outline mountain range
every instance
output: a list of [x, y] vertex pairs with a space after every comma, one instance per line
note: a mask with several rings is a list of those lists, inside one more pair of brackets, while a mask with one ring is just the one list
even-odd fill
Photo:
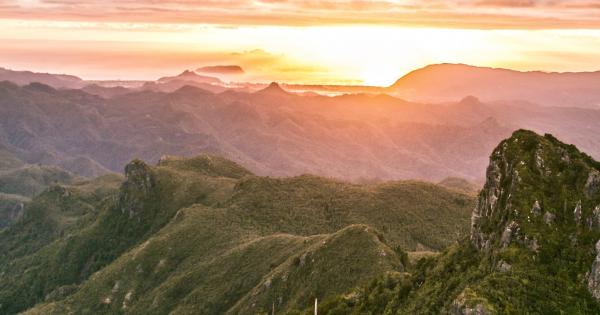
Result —
[[478, 67], [460, 64], [438, 64], [424, 67], [405, 75], [387, 89], [399, 97], [417, 101], [434, 102], [453, 101], [466, 95], [475, 95], [485, 101], [510, 100], [525, 100], [546, 106], [596, 108], [600, 108], [600, 91], [597, 87], [600, 83], [600, 71], [592, 72], [575, 72], [557, 73], [537, 71], [524, 72], [498, 68]]
[[70, 76], [1, 70], [0, 92], [0, 314], [311, 314], [316, 300], [319, 314], [600, 314], [600, 161], [600, 110], [596, 105], [595, 74], [528, 73], [457, 65], [436, 65], [414, 71], [387, 88], [230, 83], [191, 71], [149, 82], [90, 82]]
[[136, 91], [121, 88], [111, 97], [91, 94], [87, 89], [57, 89], [38, 83], [21, 86], [5, 82], [0, 84], [0, 143], [26, 163], [56, 165], [81, 176], [96, 176], [110, 171], [117, 172], [131, 159], [140, 158], [148, 162], [156, 162], [163, 155], [192, 156], [203, 153], [214, 153], [238, 162], [258, 175], [291, 176], [307, 173], [350, 180], [369, 179], [420, 179], [438, 181], [448, 177], [460, 177], [473, 181], [482, 181], [488, 153], [502, 139], [518, 128], [527, 128], [540, 132], [549, 132], [577, 145], [595, 157], [600, 156], [600, 141], [596, 136], [600, 131], [600, 110], [576, 108], [546, 107], [520, 101], [502, 101], [485, 103], [474, 97], [467, 97], [455, 103], [441, 104], [412, 103], [388, 95], [354, 94], [337, 96], [299, 95], [285, 90], [276, 83], [256, 92], [225, 90], [215, 93], [201, 88], [185, 85], [172, 92]]
[[[287, 90], [298, 93], [314, 92], [327, 95], [353, 94], [357, 93], [378, 94], [387, 94], [416, 103], [432, 103], [455, 102], [469, 95], [473, 95], [485, 102], [508, 101], [526, 101], [543, 106], [558, 107], [572, 107], [598, 109], [600, 105], [600, 93], [597, 88], [600, 83], [600, 71], [590, 72], [562, 72], [520, 71], [501, 68], [480, 67], [462, 64], [443, 63], [429, 65], [412, 71], [401, 77], [389, 87], [351, 85], [285, 84], [281, 85]], [[22, 85], [36, 82], [45, 84], [58, 89], [67, 88], [83, 88], [94, 85], [97, 93], [105, 94], [109, 91], [116, 92], [114, 88], [119, 86], [135, 90], [156, 90], [166, 92], [171, 92], [186, 85], [197, 86], [213, 92], [221, 92], [227, 89], [246, 92], [254, 92], [268, 86], [268, 84], [243, 82], [244, 69], [235, 65], [203, 66], [194, 71], [187, 70], [176, 76], [163, 77], [155, 81], [87, 81], [71, 75], [39, 73], [27, 71], [16, 71], [0, 68], [0, 81], [6, 80]], [[102, 92], [99, 87], [109, 88]]]

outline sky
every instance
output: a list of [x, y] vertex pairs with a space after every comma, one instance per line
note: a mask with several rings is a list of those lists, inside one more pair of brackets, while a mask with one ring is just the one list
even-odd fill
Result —
[[280, 0], [105, 0], [101, 1], [57, 0], [0, 0], [0, 67], [21, 70], [74, 74], [86, 79], [148, 80], [210, 65], [240, 65], [246, 74], [229, 80], [260, 82], [279, 81], [292, 83], [389, 85], [408, 72], [432, 63], [462, 63], [480, 66], [500, 67], [526, 71], [600, 71], [600, 1], [582, 0], [398, 0], [352, 1], [316, 0], [302, 1]]

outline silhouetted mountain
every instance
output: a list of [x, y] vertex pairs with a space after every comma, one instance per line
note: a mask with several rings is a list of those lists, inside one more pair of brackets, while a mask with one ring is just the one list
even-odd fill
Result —
[[437, 181], [447, 177], [460, 177], [473, 181], [481, 181], [487, 160], [487, 153], [513, 130], [521, 127], [556, 134], [596, 156], [600, 156], [600, 139], [596, 136], [600, 131], [600, 111], [588, 109], [541, 107], [530, 103], [514, 102], [485, 103], [472, 97], [444, 105], [410, 103], [387, 95], [302, 96], [288, 93], [276, 84], [254, 93], [228, 91], [216, 94], [202, 88], [185, 86], [168, 93], [145, 90], [119, 95], [106, 99], [77, 90], [57, 90], [41, 85], [18, 86], [4, 82], [0, 86], [0, 143], [24, 162], [56, 165], [85, 176], [96, 176], [104, 170], [119, 171], [121, 166], [136, 157], [155, 162], [164, 154], [191, 156], [201, 153], [216, 153], [236, 161], [260, 175], [286, 176], [310, 173], [348, 179], [399, 179], [416, 178]]
[[173, 77], [163, 77], [157, 80], [158, 83], [164, 83], [176, 80], [179, 81], [190, 81], [198, 83], [218, 84], [223, 83], [218, 78], [207, 76], [203, 76], [198, 74], [193, 71], [187, 70], [178, 75]]
[[27, 71], [17, 71], [8, 69], [0, 68], [0, 81], [10, 81], [19, 85], [26, 85], [35, 82], [42, 83], [57, 88], [79, 88], [85, 85], [84, 81], [76, 76], [60, 74], [38, 73]]
[[600, 72], [589, 72], [555, 73], [535, 71], [529, 72], [523, 72], [511, 70], [469, 66], [460, 64], [439, 64], [427, 66], [411, 72], [401, 78], [387, 89], [400, 97], [416, 101], [436, 102], [455, 101], [469, 95], [474, 95], [487, 102], [499, 100], [524, 100], [546, 106], [600, 108]]

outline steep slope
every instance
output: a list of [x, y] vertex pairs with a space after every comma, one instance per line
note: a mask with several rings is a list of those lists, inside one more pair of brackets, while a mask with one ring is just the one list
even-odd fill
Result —
[[119, 185], [122, 180], [121, 176], [112, 174], [97, 178], [93, 180], [83, 180], [71, 185], [53, 184], [28, 202], [20, 206], [23, 213], [18, 221], [0, 234], [0, 247], [3, 253], [0, 263], [4, 264], [11, 260], [34, 253], [39, 249], [68, 234], [78, 230], [94, 222], [106, 198], [115, 194]]
[[[28, 312], [35, 314], [60, 314], [68, 310], [78, 313], [234, 313], [258, 312], [276, 307], [280, 312], [305, 305], [314, 297], [321, 298], [342, 293], [384, 272], [405, 270], [406, 256], [400, 247], [441, 249], [459, 237], [456, 231], [467, 234], [470, 210], [474, 203], [473, 197], [434, 185], [420, 182], [391, 182], [373, 186], [356, 185], [310, 176], [281, 179], [256, 177], [235, 163], [217, 157], [205, 155], [190, 159], [164, 157], [153, 168], [137, 160], [126, 166], [127, 179], [115, 195], [107, 197], [98, 211], [96, 220], [41, 247], [37, 244], [12, 245], [15, 259], [9, 259], [12, 272], [1, 275], [0, 298], [4, 313], [20, 312], [39, 302], [44, 302]], [[25, 251], [23, 246], [35, 247], [39, 250]], [[11, 226], [6, 235], [18, 234]]]
[[29, 197], [35, 196], [53, 183], [58, 183], [71, 184], [78, 178], [65, 170], [53, 166], [33, 165], [29, 165], [19, 168], [4, 172], [0, 172], [0, 192], [11, 194], [16, 194]]
[[[220, 200], [234, 187], [234, 179], [226, 177], [209, 177], [195, 172], [193, 167], [182, 165], [151, 168], [139, 160], [129, 163], [125, 170], [127, 180], [121, 185], [118, 194], [112, 193], [91, 207], [97, 218], [88, 224], [72, 232], [61, 235], [53, 241], [34, 227], [40, 225], [53, 227], [43, 223], [48, 220], [50, 206], [46, 206], [25, 208], [24, 219], [3, 232], [0, 242], [20, 254], [8, 255], [7, 258], [13, 258], [10, 263], [2, 264], [0, 291], [0, 299], [3, 313], [11, 313], [23, 310], [64, 286], [75, 287], [93, 273], [111, 262], [124, 252], [148, 238], [170, 221], [178, 209], [196, 203], [212, 204]], [[33, 220], [34, 228], [21, 228], [29, 225], [27, 218], [33, 217], [40, 220]], [[61, 213], [64, 208], [60, 203], [55, 205]], [[27, 240], [27, 242], [13, 241], [19, 239]], [[73, 202], [81, 202], [77, 197]], [[86, 209], [78, 205], [76, 209]], [[31, 246], [39, 250], [31, 251]], [[42, 243], [36, 242], [41, 238]]]
[[21, 216], [24, 208], [27, 203], [30, 202], [30, 198], [23, 196], [19, 195], [2, 193], [0, 191], [0, 229], [1, 229], [13, 223], [18, 220]]
[[499, 145], [491, 155], [486, 184], [480, 193], [478, 203], [472, 214], [471, 238], [449, 248], [441, 257], [421, 260], [409, 280], [394, 284], [383, 278], [355, 293], [354, 299], [339, 297], [324, 306], [323, 313], [338, 309], [345, 309], [355, 313], [420, 313], [485, 314], [509, 313], [532, 314], [597, 314], [600, 310], [599, 297], [600, 269], [598, 264], [600, 231], [600, 164], [571, 145], [563, 144], [551, 135], [539, 136], [533, 132], [520, 130]]
[[54, 166], [30, 165], [25, 163], [20, 160], [11, 152], [0, 146], [0, 228], [6, 227], [18, 220], [21, 216], [26, 205], [30, 202], [32, 197], [43, 191], [50, 186], [56, 184], [70, 184], [81, 179], [66, 171]]
[[438, 64], [424, 67], [405, 75], [388, 88], [389, 91], [403, 98], [415, 101], [439, 102], [444, 101], [455, 101], [469, 95], [474, 95], [486, 101], [505, 100], [524, 100], [548, 106], [577, 107], [596, 108], [600, 107], [600, 93], [597, 88], [600, 83], [600, 72], [564, 73], [550, 73], [537, 71], [523, 72], [505, 69], [478, 67], [460, 64]]

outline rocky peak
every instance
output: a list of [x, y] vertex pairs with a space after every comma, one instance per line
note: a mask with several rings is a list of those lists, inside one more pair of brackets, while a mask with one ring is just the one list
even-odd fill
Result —
[[289, 95], [289, 93], [284, 90], [278, 83], [274, 82], [272, 82], [265, 88], [257, 92], [258, 93], [262, 94], [275, 95]]
[[585, 278], [587, 282], [587, 288], [592, 296], [600, 301], [600, 209], [599, 174], [600, 164], [573, 146], [562, 143], [550, 135], [541, 136], [529, 131], [520, 130], [513, 133], [511, 137], [501, 142], [491, 155], [484, 187], [480, 193], [478, 202], [472, 213], [471, 242], [481, 252], [491, 255], [502, 255], [508, 251], [524, 253], [524, 257], [531, 257], [538, 264], [548, 264], [548, 268], [561, 268], [575, 275], [575, 280]]
[[478, 249], [483, 250], [506, 247], [515, 242], [524, 244], [525, 239], [536, 240], [543, 230], [541, 222], [546, 228], [555, 223], [572, 228], [590, 220], [595, 205], [593, 201], [599, 199], [596, 178], [598, 164], [585, 154], [578, 151], [574, 146], [563, 144], [551, 135], [540, 136], [530, 131], [518, 130], [509, 139], [503, 140], [492, 153], [486, 175], [486, 182], [483, 189], [480, 193], [478, 202], [472, 214], [471, 240]]
[[136, 159], [126, 165], [125, 170], [126, 181], [122, 184], [119, 197], [119, 206], [122, 213], [128, 213], [130, 218], [134, 217], [141, 209], [141, 200], [150, 194], [152, 189], [155, 185], [155, 179], [151, 168], [144, 162]]

